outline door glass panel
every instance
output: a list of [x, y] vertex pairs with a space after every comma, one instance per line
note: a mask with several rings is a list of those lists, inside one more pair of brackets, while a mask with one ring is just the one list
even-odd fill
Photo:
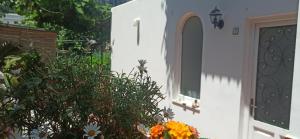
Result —
[[291, 102], [292, 86], [293, 79], [294, 59], [295, 53], [296, 31], [296, 25], [287, 25], [289, 26], [266, 27], [260, 28], [259, 33], [259, 40], [257, 69], [256, 88], [256, 107], [254, 119], [263, 122], [279, 127], [286, 129], [289, 129], [290, 117]]

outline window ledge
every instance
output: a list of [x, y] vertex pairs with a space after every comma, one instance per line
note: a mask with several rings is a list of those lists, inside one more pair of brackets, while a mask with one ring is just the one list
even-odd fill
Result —
[[[184, 111], [188, 110], [193, 112], [193, 114], [198, 113], [196, 114], [200, 114], [200, 107], [199, 106], [195, 108], [196, 107], [192, 107], [194, 106], [190, 103], [182, 102], [184, 101], [173, 100], [172, 103], [173, 104], [177, 106], [182, 107]], [[199, 100], [198, 103], [199, 105]]]

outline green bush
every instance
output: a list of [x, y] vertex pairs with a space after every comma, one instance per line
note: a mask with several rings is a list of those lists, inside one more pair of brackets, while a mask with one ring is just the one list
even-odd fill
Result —
[[[142, 123], [148, 126], [152, 125], [157, 123], [155, 116], [160, 114], [161, 110], [157, 106], [159, 102], [163, 99], [163, 97], [160, 91], [160, 87], [155, 83], [157, 82], [152, 81], [150, 76], [148, 76], [146, 70], [140, 70], [130, 75], [122, 74], [118, 74], [112, 77], [111, 82], [112, 102], [113, 100], [112, 107], [112, 118], [114, 122], [115, 129], [110, 131], [109, 135], [117, 135], [111, 138], [139, 138], [139, 134], [136, 129], [135, 125]], [[145, 68], [141, 61], [140, 64], [139, 69], [145, 69]]]
[[12, 64], [8, 66], [11, 61], [6, 61], [7, 67], [5, 71], [7, 91], [0, 91], [0, 124], [0, 131], [4, 131], [5, 128], [10, 127], [27, 129], [27, 133], [33, 129], [46, 126], [49, 131], [49, 138], [82, 138], [83, 132], [82, 128], [88, 123], [96, 123], [101, 126], [101, 130], [106, 138], [125, 138], [140, 138], [141, 134], [136, 129], [137, 124], [142, 123], [149, 127], [157, 122], [154, 117], [162, 111], [156, 106], [164, 98], [160, 92], [160, 87], [147, 75], [147, 71], [144, 66], [145, 62], [141, 61], [137, 71], [129, 75], [116, 73], [112, 74], [103, 64], [98, 64], [93, 57], [90, 60], [89, 56], [81, 56], [74, 54], [66, 54], [58, 56], [56, 60], [45, 65], [39, 62], [39, 57], [32, 53], [22, 54], [18, 62], [25, 63], [23, 67], [18, 66], [22, 71], [18, 74], [12, 74], [10, 69], [14, 69], [16, 64]]

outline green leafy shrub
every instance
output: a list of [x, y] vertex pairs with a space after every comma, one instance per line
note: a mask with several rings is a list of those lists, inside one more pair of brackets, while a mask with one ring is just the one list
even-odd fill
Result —
[[[142, 123], [148, 126], [152, 125], [156, 123], [154, 116], [159, 114], [162, 111], [157, 106], [159, 102], [163, 99], [159, 86], [147, 75], [147, 71], [144, 66], [145, 62], [140, 62], [139, 70], [129, 75], [116, 73], [112, 74], [107, 68], [91, 59], [87, 56], [80, 56], [76, 54], [65, 54], [58, 56], [56, 60], [46, 65], [39, 62], [39, 57], [32, 53], [22, 54], [16, 62], [8, 61], [6, 63], [7, 70], [5, 70], [7, 91], [0, 91], [0, 124], [0, 131], [4, 131], [5, 128], [10, 127], [27, 129], [27, 134], [33, 129], [40, 127], [47, 127], [49, 134], [49, 138], [82, 138], [83, 132], [82, 128], [88, 123], [96, 123], [101, 126], [101, 130], [106, 138], [116, 138], [120, 139], [135, 138], [139, 138], [142, 136], [136, 129], [137, 124]], [[12, 74], [11, 71], [18, 63], [25, 63], [26, 66], [17, 66], [23, 70], [18, 74]], [[17, 77], [18, 84], [13, 85], [12, 81], [13, 77]]]
[[[6, 58], [5, 62], [4, 71], [6, 91], [2, 90], [0, 92], [0, 131], [4, 131], [8, 127], [26, 127], [30, 128], [30, 124], [32, 120], [30, 111], [35, 108], [33, 104], [37, 98], [37, 88], [40, 88], [40, 84], [41, 82], [40, 77], [42, 77], [42, 68], [43, 64], [39, 62], [40, 56], [35, 52], [28, 53], [24, 53], [19, 56], [11, 56]], [[15, 73], [15, 70], [20, 71]]]
[[0, 65], [1, 67], [4, 63], [4, 58], [7, 56], [16, 54], [20, 53], [21, 49], [21, 46], [16, 44], [11, 43], [11, 42], [0, 40]]
[[[152, 81], [150, 76], [148, 76], [146, 70], [139, 70], [139, 71], [129, 75], [123, 74], [118, 74], [112, 77], [111, 82], [111, 90], [113, 98], [112, 111], [112, 115], [114, 130], [110, 130], [110, 135], [117, 135], [110, 138], [141, 138], [141, 137], [136, 129], [136, 124], [142, 123], [148, 126], [155, 124], [157, 121], [154, 117], [160, 114], [161, 110], [157, 106], [159, 102], [164, 98], [160, 91], [160, 88], [155, 81]], [[139, 69], [145, 69], [144, 65], [140, 64]]]

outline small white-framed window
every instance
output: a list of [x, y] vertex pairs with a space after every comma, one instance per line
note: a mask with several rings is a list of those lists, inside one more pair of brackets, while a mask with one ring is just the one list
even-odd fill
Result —
[[181, 45], [180, 72], [180, 92], [179, 96], [182, 96], [186, 98], [195, 99], [200, 99], [201, 78], [202, 66], [202, 59], [203, 37], [203, 30], [201, 21], [199, 17], [197, 16], [190, 16], [185, 22], [182, 28], [181, 41], [182, 45]]

